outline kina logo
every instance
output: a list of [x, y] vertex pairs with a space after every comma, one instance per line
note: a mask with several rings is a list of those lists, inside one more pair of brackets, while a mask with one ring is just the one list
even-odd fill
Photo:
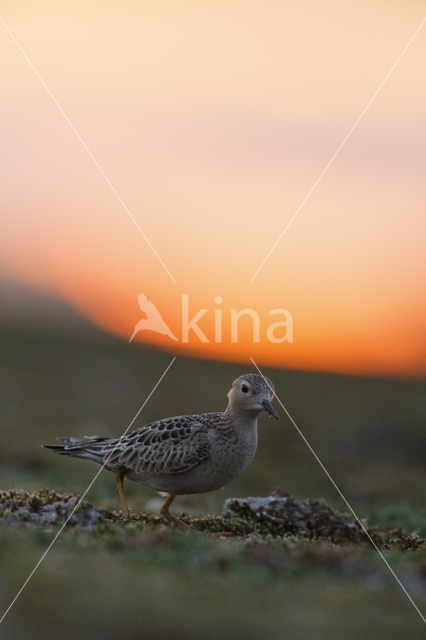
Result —
[[[130, 343], [139, 331], [150, 330], [167, 336], [173, 340], [179, 341], [165, 322], [155, 305], [143, 294], [138, 294], [139, 309], [147, 316], [137, 323], [129, 341]], [[269, 316], [281, 314], [285, 318], [269, 325], [266, 330], [266, 339], [272, 343], [293, 342], [293, 319], [291, 314], [288, 310], [280, 308], [269, 311]], [[189, 320], [189, 294], [182, 294], [182, 307], [181, 311], [182, 325], [182, 343], [188, 343], [190, 331], [203, 343], [210, 343], [209, 339], [198, 325], [199, 320], [210, 310], [201, 309]], [[253, 330], [253, 343], [260, 343], [260, 316], [254, 309], [246, 308], [239, 311], [235, 309], [230, 309], [230, 325], [231, 343], [238, 343], [238, 327], [239, 319], [243, 316], [250, 316]], [[223, 326], [222, 309], [215, 307], [214, 312], [214, 343], [222, 343], [222, 330]], [[222, 297], [218, 296], [214, 299], [215, 305], [221, 305]]]

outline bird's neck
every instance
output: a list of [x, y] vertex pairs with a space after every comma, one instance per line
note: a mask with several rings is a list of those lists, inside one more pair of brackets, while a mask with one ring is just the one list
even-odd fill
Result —
[[229, 416], [233, 423], [240, 428], [248, 431], [257, 429], [257, 419], [261, 412], [256, 410], [252, 411], [243, 410], [239, 410], [229, 405], [224, 413]]

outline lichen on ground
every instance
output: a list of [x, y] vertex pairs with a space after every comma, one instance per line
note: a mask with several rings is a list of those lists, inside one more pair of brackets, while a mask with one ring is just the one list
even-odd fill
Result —
[[66, 521], [69, 526], [79, 525], [85, 528], [89, 528], [103, 521], [105, 517], [89, 503], [85, 501], [78, 505], [79, 497], [71, 495], [62, 495], [48, 489], [31, 494], [21, 491], [0, 492], [0, 519], [11, 524], [26, 522], [39, 525], [43, 527], [50, 527], [54, 525], [63, 525]]
[[[402, 551], [426, 549], [426, 541], [414, 533], [407, 533], [400, 527], [384, 531], [368, 526], [366, 520], [361, 523], [352, 516], [335, 511], [324, 501], [298, 500], [278, 490], [265, 497], [234, 498], [226, 500], [222, 516], [206, 516], [202, 518], [193, 518], [184, 514], [180, 515], [195, 531], [207, 534], [229, 534], [238, 539], [310, 541], [325, 541], [340, 545], [350, 543], [366, 543], [371, 545], [371, 539], [379, 547], [385, 549], [395, 548]], [[133, 526], [141, 532], [172, 529], [176, 526], [155, 515], [131, 513], [130, 522], [124, 522], [121, 514], [104, 508], [97, 509], [86, 500], [80, 502], [80, 497], [69, 494], [60, 494], [48, 488], [34, 493], [17, 490], [0, 491], [0, 522], [14, 526], [32, 524], [51, 530], [66, 523], [67, 528], [79, 527], [87, 530], [123, 527], [129, 532]]]
[[299, 538], [318, 539], [328, 539], [334, 541], [342, 541], [359, 542], [367, 540], [367, 536], [361, 524], [353, 517], [336, 512], [324, 501], [298, 500], [278, 490], [266, 497], [250, 497], [242, 499], [227, 499], [224, 506], [224, 516], [238, 522], [242, 526], [246, 534], [257, 533], [263, 535], [271, 534], [275, 536], [293, 535]]

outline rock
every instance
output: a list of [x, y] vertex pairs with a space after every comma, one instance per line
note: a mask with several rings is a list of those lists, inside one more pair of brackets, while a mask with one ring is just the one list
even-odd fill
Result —
[[368, 539], [360, 524], [348, 515], [341, 514], [335, 511], [322, 500], [318, 502], [309, 500], [301, 501], [284, 494], [278, 490], [267, 497], [250, 497], [242, 499], [237, 498], [225, 500], [223, 517], [236, 520], [246, 534], [252, 535], [270, 533], [275, 536], [282, 535], [293, 535], [301, 538], [320, 539], [329, 539], [333, 541], [363, 541]]
[[84, 501], [84, 505], [79, 505], [73, 514], [73, 510], [78, 503], [78, 498], [71, 496], [59, 496], [47, 492], [36, 494], [30, 494], [23, 492], [13, 492], [2, 493], [0, 497], [0, 519], [5, 519], [9, 524], [28, 523], [37, 524], [44, 527], [49, 527], [53, 525], [61, 525], [67, 521], [67, 526], [74, 526], [79, 525], [85, 528], [89, 528], [104, 520], [104, 516], [91, 505]]

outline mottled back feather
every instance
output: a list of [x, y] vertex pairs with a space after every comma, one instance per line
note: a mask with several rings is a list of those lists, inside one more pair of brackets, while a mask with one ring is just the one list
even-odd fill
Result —
[[103, 451], [106, 457], [112, 452], [109, 464], [121, 466], [139, 473], [143, 472], [154, 473], [179, 473], [187, 470], [209, 457], [211, 447], [208, 436], [208, 431], [202, 424], [193, 421], [194, 416], [180, 416], [152, 423], [134, 431], [130, 434], [114, 441], [110, 441]]
[[[146, 425], [120, 438], [88, 437], [82, 440], [74, 438], [57, 438], [65, 445], [49, 445], [50, 448], [63, 455], [69, 455], [79, 457], [88, 457], [108, 467], [129, 469], [138, 474], [145, 472], [156, 474], [165, 473], [180, 473], [188, 470], [210, 456], [211, 448], [207, 425], [202, 424], [203, 418], [212, 417], [218, 414], [206, 414], [202, 416], [180, 416], [166, 419]], [[193, 420], [200, 417], [200, 422]]]

